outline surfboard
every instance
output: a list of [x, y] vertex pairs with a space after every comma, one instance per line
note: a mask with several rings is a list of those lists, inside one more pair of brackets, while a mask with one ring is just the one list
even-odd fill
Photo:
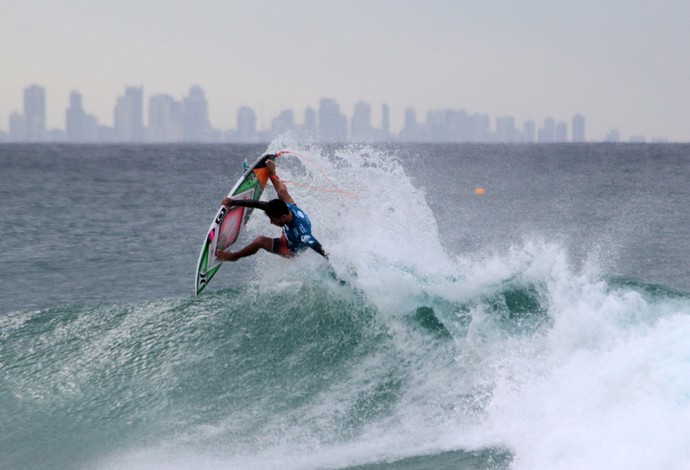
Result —
[[[195, 293], [197, 297], [208, 284], [223, 263], [214, 256], [217, 249], [224, 251], [235, 243], [253, 212], [253, 208], [239, 207], [228, 208], [221, 206], [214, 217], [201, 249], [196, 271], [195, 284]], [[244, 173], [237, 181], [228, 194], [228, 196], [236, 200], [258, 200], [261, 196], [269, 179], [268, 171], [265, 166], [266, 160], [275, 160], [276, 154], [264, 154], [251, 165], [247, 167]]]

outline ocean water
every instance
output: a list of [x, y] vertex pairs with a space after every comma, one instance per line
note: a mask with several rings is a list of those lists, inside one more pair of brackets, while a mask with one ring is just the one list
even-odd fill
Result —
[[[157, 146], [1, 145], [0, 159], [0, 468], [5, 469], [578, 469], [686, 469], [690, 462], [690, 145], [567, 144], [559, 145], [409, 145], [321, 147], [285, 139], [268, 145]], [[298, 204], [311, 216], [314, 232], [330, 255], [329, 263], [311, 251], [288, 261], [265, 253], [224, 266], [199, 298], [192, 295], [198, 253], [218, 204], [241, 172], [241, 160], [287, 147], [301, 154], [278, 159], [278, 169]], [[260, 234], [278, 236], [278, 230], [256, 213], [240, 243]]]

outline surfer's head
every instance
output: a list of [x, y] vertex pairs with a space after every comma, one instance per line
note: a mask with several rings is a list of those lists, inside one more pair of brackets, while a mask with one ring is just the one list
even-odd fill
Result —
[[269, 218], [272, 224], [283, 227], [291, 218], [291, 214], [287, 204], [279, 199], [273, 199], [268, 202], [265, 211], [266, 214]]

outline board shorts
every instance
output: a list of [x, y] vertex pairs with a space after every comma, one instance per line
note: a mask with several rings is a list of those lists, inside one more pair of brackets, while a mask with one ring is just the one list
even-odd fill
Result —
[[286, 257], [291, 257], [295, 254], [290, 250], [288, 246], [287, 241], [285, 234], [284, 234], [279, 238], [274, 238], [271, 252], [281, 256]]

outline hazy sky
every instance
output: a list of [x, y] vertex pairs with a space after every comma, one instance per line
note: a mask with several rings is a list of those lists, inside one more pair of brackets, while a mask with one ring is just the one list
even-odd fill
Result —
[[8, 130], [8, 115], [15, 110], [22, 111], [23, 89], [34, 82], [46, 88], [49, 128], [65, 128], [65, 112], [71, 90], [81, 91], [85, 110], [96, 115], [101, 123], [112, 125], [115, 100], [127, 86], [143, 86], [146, 103], [152, 94], [167, 93], [180, 100], [195, 83], [205, 89], [213, 125], [226, 130], [235, 126], [237, 109], [245, 104], [257, 110], [260, 127], [269, 127], [271, 119], [284, 109], [293, 108], [300, 123], [307, 105], [317, 108], [320, 98], [335, 98], [349, 117], [357, 100], [370, 102], [378, 126], [381, 104], [389, 104], [393, 131], [402, 126], [405, 107], [414, 106], [421, 121], [429, 109], [451, 108], [490, 114], [493, 128], [497, 116], [513, 115], [520, 125], [527, 118], [541, 123], [546, 116], [570, 123], [573, 115], [581, 112], [587, 119], [587, 137], [599, 140], [615, 126], [625, 139], [634, 134], [690, 142], [690, 1], [684, 0], [322, 0], [0, 0], [0, 129]]

